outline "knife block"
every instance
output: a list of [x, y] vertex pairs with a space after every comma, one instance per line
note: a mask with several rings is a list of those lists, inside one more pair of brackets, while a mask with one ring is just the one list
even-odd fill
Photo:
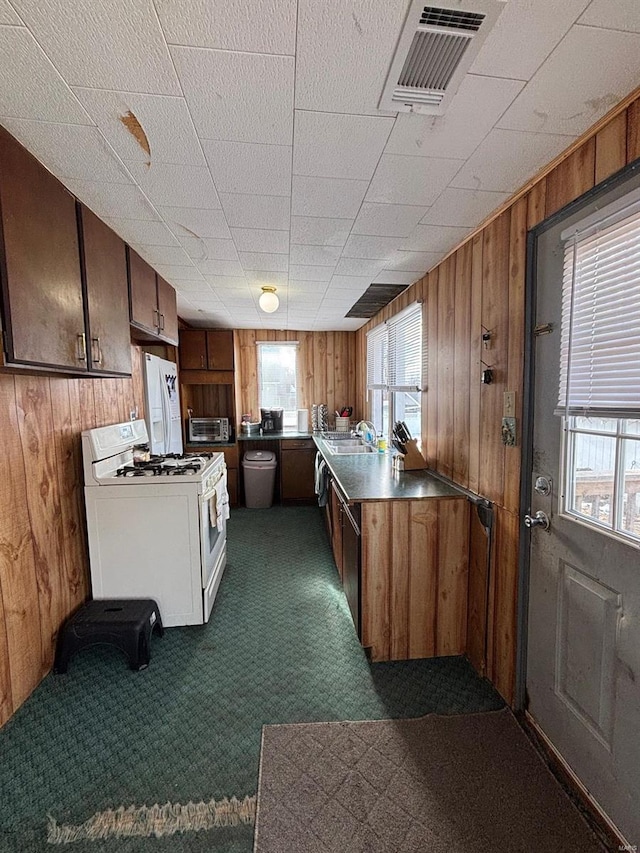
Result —
[[421, 470], [427, 468], [427, 463], [426, 461], [417, 447], [417, 442], [414, 438], [405, 442], [405, 446], [408, 451], [404, 457], [404, 470]]

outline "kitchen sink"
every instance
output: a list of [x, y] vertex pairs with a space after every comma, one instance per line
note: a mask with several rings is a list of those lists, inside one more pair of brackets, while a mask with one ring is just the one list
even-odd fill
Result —
[[342, 440], [338, 442], [325, 442], [327, 448], [331, 454], [338, 455], [359, 455], [365, 453], [377, 452], [375, 447], [365, 444], [358, 440]]

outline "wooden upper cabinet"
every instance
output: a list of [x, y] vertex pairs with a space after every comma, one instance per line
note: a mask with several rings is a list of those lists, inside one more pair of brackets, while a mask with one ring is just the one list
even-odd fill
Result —
[[145, 340], [161, 340], [174, 345], [178, 344], [177, 298], [174, 288], [163, 279], [132, 249], [128, 246], [130, 299], [130, 321], [132, 326], [141, 332], [138, 336]]
[[182, 329], [179, 334], [179, 361], [181, 370], [200, 370], [207, 369], [207, 343], [205, 330], [186, 330]]
[[84, 312], [75, 197], [34, 158], [0, 127], [0, 201], [3, 237], [0, 271], [2, 286], [6, 362], [67, 369], [81, 372], [87, 369]]
[[162, 339], [174, 345], [178, 344], [179, 335], [178, 333], [177, 300], [175, 289], [157, 274], [157, 304], [158, 308], [160, 329], [159, 334]]
[[112, 373], [131, 374], [131, 358], [127, 270], [125, 245], [122, 239], [88, 209], [81, 205], [81, 217], [84, 259], [88, 324], [87, 350], [92, 370]]
[[234, 370], [234, 355], [233, 334], [233, 330], [207, 330], [207, 365], [209, 370]]
[[182, 370], [197, 370], [234, 371], [234, 357], [233, 330], [197, 330], [189, 329], [180, 331], [180, 365]]
[[158, 316], [157, 288], [155, 271], [132, 249], [128, 247], [129, 267], [130, 301], [130, 323], [154, 336], [158, 334], [159, 327]]

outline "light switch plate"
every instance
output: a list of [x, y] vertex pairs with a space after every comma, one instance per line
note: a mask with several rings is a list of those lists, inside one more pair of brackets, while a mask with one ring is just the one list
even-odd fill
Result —
[[515, 392], [511, 391], [504, 391], [503, 410], [503, 416], [506, 418], [511, 418], [515, 417]]

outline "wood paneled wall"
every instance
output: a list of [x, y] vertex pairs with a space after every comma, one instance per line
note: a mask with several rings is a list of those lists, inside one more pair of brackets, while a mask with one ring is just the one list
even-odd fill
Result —
[[85, 600], [89, 593], [80, 433], [85, 429], [129, 419], [131, 410], [137, 407], [141, 418], [144, 414], [141, 349], [132, 346], [133, 379], [84, 379], [0, 374], [0, 431], [3, 447], [3, 475], [0, 481], [0, 725], [7, 721], [52, 667], [57, 632], [63, 620]]
[[[423, 301], [423, 321], [428, 354], [427, 393], [423, 395], [422, 446], [430, 467], [463, 486], [493, 501], [496, 507], [492, 567], [489, 581], [486, 649], [486, 673], [507, 700], [513, 700], [515, 670], [518, 561], [520, 526], [519, 498], [521, 447], [506, 447], [500, 442], [504, 391], [515, 391], [518, 432], [522, 429], [524, 306], [527, 231], [627, 164], [640, 157], [640, 98], [636, 92], [545, 170], [452, 253], [357, 332], [358, 368], [357, 397], [360, 408], [365, 409], [366, 332], [418, 299]], [[486, 587], [476, 579], [469, 602], [476, 615], [485, 603], [471, 596], [486, 596]], [[493, 384], [481, 385], [481, 371], [485, 365], [493, 369]], [[482, 344], [483, 331], [491, 334], [487, 348]]]
[[354, 420], [363, 417], [356, 407], [356, 332], [339, 332], [281, 331], [240, 329], [235, 331], [236, 395], [237, 416], [239, 424], [242, 413], [251, 412], [255, 420], [259, 418], [257, 363], [257, 341], [299, 341], [298, 364], [299, 394], [298, 407], [311, 410], [313, 404], [327, 403], [330, 416], [341, 406], [354, 406]]

